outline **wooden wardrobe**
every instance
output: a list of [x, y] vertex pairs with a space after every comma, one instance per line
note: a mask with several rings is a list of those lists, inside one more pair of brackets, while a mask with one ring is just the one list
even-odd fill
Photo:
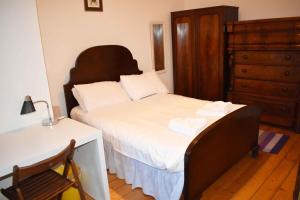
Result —
[[180, 11], [171, 13], [172, 29], [173, 68], [174, 78], [174, 93], [177, 94], [200, 99], [209, 100], [223, 100], [225, 97], [225, 92], [228, 87], [229, 75], [226, 62], [227, 57], [226, 52], [226, 46], [225, 41], [227, 41], [226, 36], [225, 24], [229, 21], [233, 21], [238, 19], [238, 8], [229, 6], [219, 6], [213, 7]]
[[228, 23], [227, 27], [229, 34], [229, 45], [228, 50], [230, 55], [231, 83], [228, 98], [235, 103], [252, 104], [261, 108], [262, 112], [261, 121], [277, 125], [293, 128], [300, 133], [300, 17], [294, 17], [292, 18], [284, 18], [257, 20], [241, 21]]

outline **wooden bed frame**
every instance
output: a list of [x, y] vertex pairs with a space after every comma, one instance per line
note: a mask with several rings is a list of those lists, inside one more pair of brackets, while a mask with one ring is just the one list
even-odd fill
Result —
[[[259, 117], [260, 113], [258, 109], [254, 107], [246, 106], [227, 115], [210, 126], [195, 138], [190, 144], [185, 153], [184, 164], [184, 182], [183, 195], [185, 200], [190, 200], [199, 199], [203, 191], [242, 157], [251, 151], [254, 157], [258, 153], [258, 148]], [[133, 59], [131, 52], [126, 47], [115, 45], [100, 46], [92, 47], [82, 52], [76, 59], [75, 67], [70, 70], [70, 81], [64, 86], [65, 97], [68, 115], [72, 108], [79, 105], [72, 94], [71, 90], [74, 84], [83, 84], [102, 81], [120, 81], [120, 75], [140, 74], [142, 73], [138, 68], [137, 61]]]

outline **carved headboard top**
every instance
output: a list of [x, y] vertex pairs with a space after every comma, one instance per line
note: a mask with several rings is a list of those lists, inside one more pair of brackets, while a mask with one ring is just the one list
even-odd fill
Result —
[[120, 75], [140, 74], [142, 73], [138, 68], [137, 61], [133, 57], [130, 51], [125, 47], [117, 45], [104, 45], [102, 46], [97, 46], [89, 48], [80, 53], [75, 62], [75, 67], [70, 70], [70, 79], [68, 83], [64, 85], [64, 89], [67, 112], [69, 116], [72, 108], [78, 105], [76, 99], [74, 98], [71, 90], [75, 84], [84, 84], [103, 81], [120, 81]]

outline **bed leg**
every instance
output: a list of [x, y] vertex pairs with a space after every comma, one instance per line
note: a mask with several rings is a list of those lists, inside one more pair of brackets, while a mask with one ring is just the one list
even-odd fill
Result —
[[198, 200], [201, 200], [202, 198], [202, 194], [200, 194]]
[[256, 158], [258, 155], [259, 151], [259, 147], [260, 146], [256, 145], [252, 148], [251, 152], [251, 156], [252, 158]]
[[[202, 192], [200, 195], [196, 195], [198, 196], [194, 199], [192, 200], [201, 200], [202, 196]], [[189, 200], [183, 197], [185, 196], [182, 194], [179, 200]]]

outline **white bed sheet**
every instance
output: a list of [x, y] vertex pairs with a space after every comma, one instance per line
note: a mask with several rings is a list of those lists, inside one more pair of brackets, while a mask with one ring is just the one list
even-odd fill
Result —
[[[136, 101], [128, 102], [104, 108], [97, 109], [87, 113], [83, 111], [78, 107], [73, 108], [70, 116], [74, 119], [83, 122], [99, 129], [103, 130], [103, 138], [111, 144], [114, 150], [127, 157], [135, 159], [152, 167], [173, 172], [182, 172], [184, 168], [184, 154], [188, 146], [193, 138], [178, 134], [173, 132], [168, 129], [168, 124], [170, 119], [178, 117], [196, 117], [196, 111], [209, 102], [171, 94], [163, 94], [161, 95], [155, 95]], [[207, 127], [221, 117], [201, 116], [208, 120]], [[232, 111], [242, 107], [242, 105], [232, 105]]]

